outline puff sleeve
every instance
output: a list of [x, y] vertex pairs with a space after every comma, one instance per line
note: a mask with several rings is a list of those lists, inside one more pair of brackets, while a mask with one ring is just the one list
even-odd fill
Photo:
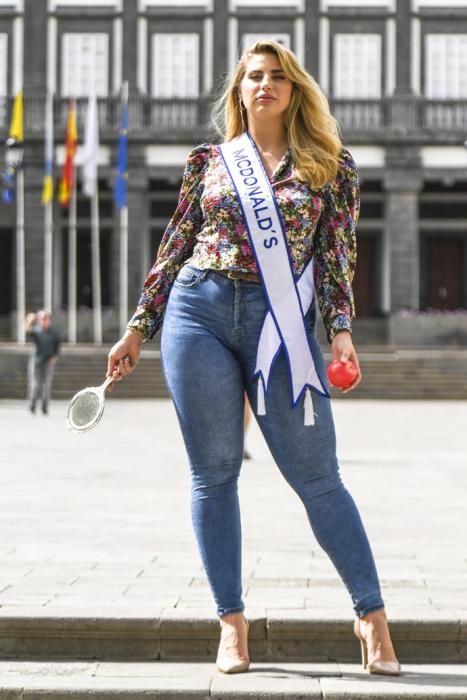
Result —
[[162, 324], [165, 309], [173, 282], [185, 261], [191, 257], [198, 233], [202, 225], [203, 218], [200, 199], [203, 191], [204, 173], [210, 154], [209, 146], [204, 144], [194, 149], [189, 155], [186, 163], [176, 210], [163, 235], [156, 260], [147, 277], [135, 312], [128, 324], [129, 329], [140, 334], [146, 341], [154, 336]]
[[314, 265], [315, 285], [321, 313], [330, 343], [338, 331], [351, 329], [351, 322], [355, 315], [355, 306], [352, 285], [356, 264], [356, 229], [360, 208], [360, 193], [358, 175], [356, 165], [349, 151], [343, 147], [341, 152], [339, 170], [334, 181], [325, 186], [323, 193], [323, 209], [315, 235], [314, 246]]

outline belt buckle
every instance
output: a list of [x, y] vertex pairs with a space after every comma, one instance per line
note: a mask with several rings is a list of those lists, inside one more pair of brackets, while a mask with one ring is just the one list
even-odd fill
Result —
[[227, 270], [227, 276], [228, 278], [234, 280], [239, 278], [236, 275], [236, 271], [229, 270], [228, 272]]

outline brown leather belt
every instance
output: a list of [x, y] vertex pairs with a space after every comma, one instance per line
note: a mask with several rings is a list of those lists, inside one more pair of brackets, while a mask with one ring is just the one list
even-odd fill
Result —
[[248, 272], [228, 270], [217, 270], [215, 271], [231, 279], [236, 280], [240, 280], [260, 284], [261, 282], [260, 278], [258, 273], [252, 272]]

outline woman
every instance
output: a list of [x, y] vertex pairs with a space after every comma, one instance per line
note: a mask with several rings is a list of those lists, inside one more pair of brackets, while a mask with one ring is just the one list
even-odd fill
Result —
[[[359, 372], [349, 390], [355, 389], [361, 378], [357, 355], [352, 343], [351, 322], [354, 312], [351, 283], [356, 259], [355, 230], [359, 205], [358, 175], [352, 157], [340, 142], [337, 126], [322, 92], [289, 50], [270, 40], [257, 42], [242, 55], [218, 108], [226, 125], [222, 146], [203, 144], [188, 156], [178, 207], [164, 235], [156, 261], [147, 278], [139, 304], [125, 334], [109, 353], [108, 374], [119, 380], [135, 369], [142, 342], [154, 336], [164, 320], [161, 345], [165, 377], [176, 407], [192, 470], [192, 511], [194, 528], [220, 620], [221, 634], [217, 663], [221, 671], [233, 673], [248, 670], [247, 626], [241, 588], [241, 535], [237, 482], [242, 460], [244, 390], [276, 463], [303, 502], [316, 539], [329, 556], [350, 593], [356, 615], [354, 632], [361, 641], [364, 665], [370, 673], [399, 675], [399, 668], [390, 637], [374, 561], [358, 511], [339, 476], [334, 429], [323, 359], [314, 335], [316, 313], [312, 280], [335, 360], [353, 361]], [[307, 342], [300, 347], [303, 326]], [[288, 327], [293, 316], [294, 331]]]

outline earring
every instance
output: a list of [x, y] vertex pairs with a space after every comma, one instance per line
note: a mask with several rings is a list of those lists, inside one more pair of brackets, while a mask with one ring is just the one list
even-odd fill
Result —
[[247, 131], [247, 128], [245, 118], [245, 114], [246, 110], [245, 106], [241, 97], [239, 95], [239, 102], [240, 112], [242, 124], [243, 131]]

